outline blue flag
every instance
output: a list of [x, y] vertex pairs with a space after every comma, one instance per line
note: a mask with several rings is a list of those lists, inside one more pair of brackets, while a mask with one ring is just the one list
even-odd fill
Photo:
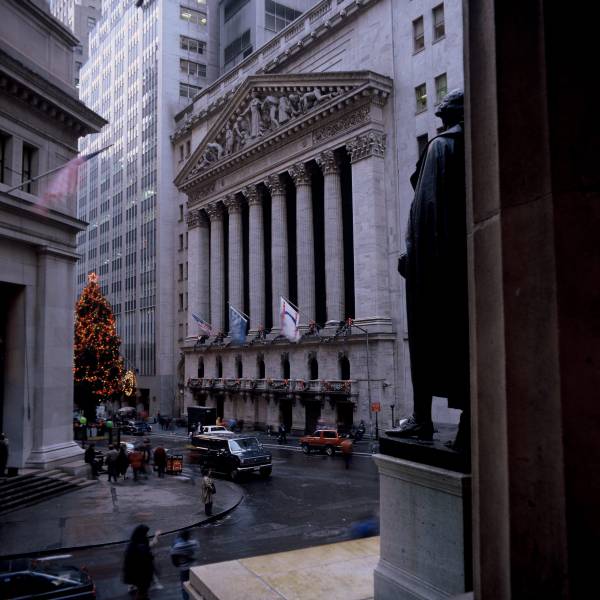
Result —
[[230, 334], [231, 340], [242, 345], [245, 341], [248, 321], [240, 312], [230, 305], [229, 308]]

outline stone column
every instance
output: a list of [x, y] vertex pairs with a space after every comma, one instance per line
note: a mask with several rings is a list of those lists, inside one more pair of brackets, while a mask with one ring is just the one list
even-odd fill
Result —
[[373, 322], [384, 321], [389, 322], [390, 311], [388, 275], [389, 270], [385, 200], [385, 177], [384, 160], [386, 135], [380, 132], [373, 130], [355, 137], [346, 146], [350, 154], [352, 170], [353, 220], [354, 268], [356, 320]]
[[301, 312], [300, 321], [305, 323], [309, 320], [315, 318], [315, 275], [313, 217], [310, 174], [304, 162], [292, 166], [289, 171], [296, 185], [296, 221], [297, 243], [297, 272], [298, 306]]
[[344, 256], [342, 210], [342, 199], [339, 166], [332, 150], [326, 150], [316, 160], [322, 170], [324, 178], [324, 222], [326, 293], [327, 320], [338, 322], [344, 319]]
[[265, 182], [271, 193], [272, 204], [271, 209], [271, 253], [272, 289], [273, 331], [278, 331], [280, 327], [279, 304], [281, 296], [287, 297], [289, 293], [288, 266], [288, 254], [287, 221], [285, 189], [278, 175], [270, 175]]
[[213, 329], [216, 333], [223, 330], [224, 324], [224, 251], [223, 228], [223, 212], [221, 203], [213, 203], [206, 208], [210, 221], [210, 318]]
[[262, 197], [255, 185], [243, 188], [243, 194], [247, 198], [249, 206], [249, 300], [250, 332], [256, 333], [260, 325], [264, 326], [265, 320], [265, 272], [263, 218]]
[[229, 254], [228, 258], [229, 292], [229, 301], [239, 312], [244, 310], [243, 302], [244, 300], [243, 261], [242, 218], [241, 211], [242, 205], [241, 200], [236, 194], [230, 194], [223, 200], [229, 214], [229, 235], [228, 244]]
[[195, 313], [205, 320], [210, 321], [209, 280], [209, 224], [204, 211], [198, 210], [189, 211], [187, 216], [188, 236], [188, 335], [192, 337], [196, 336], [198, 332], [198, 324], [191, 315]]

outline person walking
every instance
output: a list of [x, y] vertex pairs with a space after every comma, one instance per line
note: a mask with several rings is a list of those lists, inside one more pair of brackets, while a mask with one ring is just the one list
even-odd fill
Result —
[[116, 463], [117, 474], [123, 477], [124, 480], [128, 478], [126, 474], [129, 466], [129, 460], [127, 454], [126, 445], [121, 443]]
[[165, 477], [164, 476], [167, 464], [167, 458], [166, 451], [163, 447], [159, 446], [154, 450], [153, 460], [154, 458], [154, 464], [157, 470], [159, 478]]
[[150, 462], [151, 454], [152, 449], [150, 439], [147, 437], [145, 437], [143, 443], [142, 447], [142, 451], [144, 456], [144, 461], [147, 465]]
[[144, 467], [143, 454], [140, 448], [136, 446], [135, 450], [130, 453], [128, 458], [133, 472], [134, 477], [134, 481], [138, 481], [138, 475], [144, 472]]
[[[123, 579], [124, 583], [128, 584], [130, 592], [135, 590], [136, 594], [136, 600], [148, 600], [148, 591], [153, 580], [155, 573], [154, 558], [151, 549], [151, 545], [147, 537], [149, 529], [147, 525], [141, 524], [134, 529], [125, 552], [123, 571]], [[155, 539], [160, 535], [157, 531]]]
[[95, 444], [91, 443], [86, 450], [84, 454], [84, 459], [85, 463], [90, 464], [93, 479], [98, 479], [98, 463], [96, 459], [95, 448]]
[[108, 482], [110, 483], [113, 478], [115, 483], [117, 482], [118, 472], [118, 461], [119, 453], [111, 443], [108, 447], [108, 451], [106, 454], [106, 463], [108, 474]]
[[280, 422], [278, 430], [279, 436], [279, 443], [282, 443], [287, 444], [287, 437], [286, 428], [284, 424]]
[[202, 500], [205, 506], [205, 513], [208, 517], [212, 515], [212, 508], [213, 504], [212, 497], [216, 493], [216, 489], [210, 473], [205, 467], [202, 471], [203, 478], [202, 481], [202, 488], [201, 492], [202, 496]]
[[3, 432], [0, 435], [0, 477], [4, 477], [7, 465], [9, 453], [9, 444], [7, 436]]
[[195, 554], [199, 547], [198, 541], [191, 538], [190, 529], [183, 529], [176, 538], [171, 548], [170, 553], [171, 559], [174, 566], [178, 567], [180, 575], [182, 594], [183, 600], [188, 600], [189, 596], [184, 585], [189, 579], [190, 568], [194, 562]]
[[345, 467], [347, 469], [349, 469], [351, 463], [353, 451], [353, 444], [351, 440], [346, 438], [340, 443], [343, 459], [344, 457]]

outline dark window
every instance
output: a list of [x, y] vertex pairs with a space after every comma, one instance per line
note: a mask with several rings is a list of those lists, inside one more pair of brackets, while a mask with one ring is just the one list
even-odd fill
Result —
[[198, 378], [203, 378], [204, 376], [204, 363], [203, 358], [199, 358], [198, 360], [197, 375]]
[[289, 379], [290, 377], [290, 363], [288, 358], [284, 358], [282, 362], [282, 370], [283, 378], [285, 379]]
[[319, 378], [319, 371], [318, 362], [316, 358], [312, 358], [309, 362], [309, 368], [310, 378], [311, 380], [315, 380]]
[[441, 103], [442, 99], [446, 96], [447, 92], [447, 77], [445, 72], [435, 78], [436, 99], [435, 104], [437, 105]]
[[272, 0], [266, 0], [265, 5], [265, 28], [269, 30], [277, 32], [285, 28], [290, 23], [301, 15], [301, 11], [299, 11]]
[[424, 30], [424, 22], [422, 16], [413, 21], [413, 48], [414, 52], [418, 52], [425, 47]]
[[217, 376], [218, 378], [222, 378], [223, 376], [223, 369], [221, 357], [217, 357], [216, 360], [217, 372]]
[[340, 380], [350, 380], [350, 363], [347, 357], [343, 356], [340, 360]]
[[[245, 56], [252, 52], [250, 28], [227, 46], [225, 47], [224, 54], [224, 61], [226, 65], [229, 63], [234, 62], [242, 54]], [[246, 51], [250, 50], [250, 52]]]
[[179, 87], [179, 93], [180, 97], [189, 99], [193, 99], [195, 95], [199, 93], [202, 88], [201, 87], [188, 84], [180, 82]]
[[336, 433], [333, 431], [324, 431], [323, 433], [323, 437], [326, 438], [334, 438], [336, 437]]
[[242, 378], [243, 376], [243, 363], [241, 359], [238, 359], [236, 362], [237, 374], [237, 378]]
[[249, 0], [231, 0], [225, 5], [224, 12], [224, 22], [226, 22], [232, 18], [241, 8], [249, 2]]
[[426, 84], [424, 83], [415, 88], [416, 110], [417, 113], [424, 112], [427, 108], [427, 99]]
[[181, 49], [191, 52], [199, 54], [203, 54], [206, 47], [206, 43], [202, 41], [197, 39], [184, 36], [180, 36], [180, 45]]
[[444, 37], [445, 35], [444, 5], [442, 3], [433, 9], [433, 40], [436, 41]]
[[259, 360], [258, 365], [258, 378], [260, 379], [264, 379], [266, 373], [265, 364], [264, 360]]
[[[34, 177], [34, 164], [36, 149], [32, 146], [23, 143], [22, 156], [22, 182], [28, 181]], [[33, 193], [33, 181], [24, 185], [20, 188], [29, 193]]]
[[0, 183], [5, 183], [5, 172], [7, 165], [7, 156], [8, 136], [0, 134]]
[[181, 58], [180, 59], [180, 71], [187, 75], [198, 77], [206, 77], [206, 65], [204, 64]]

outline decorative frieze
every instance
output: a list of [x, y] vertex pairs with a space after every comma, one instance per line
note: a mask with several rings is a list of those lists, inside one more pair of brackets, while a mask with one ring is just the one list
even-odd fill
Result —
[[374, 156], [383, 158], [385, 156], [386, 142], [386, 135], [378, 131], [372, 130], [364, 134], [358, 135], [347, 143], [346, 146], [351, 158], [351, 163], [355, 163], [360, 160]]
[[314, 130], [312, 136], [313, 144], [318, 144], [342, 132], [367, 122], [370, 116], [370, 104], [367, 104], [354, 111], [347, 114], [327, 125]]

